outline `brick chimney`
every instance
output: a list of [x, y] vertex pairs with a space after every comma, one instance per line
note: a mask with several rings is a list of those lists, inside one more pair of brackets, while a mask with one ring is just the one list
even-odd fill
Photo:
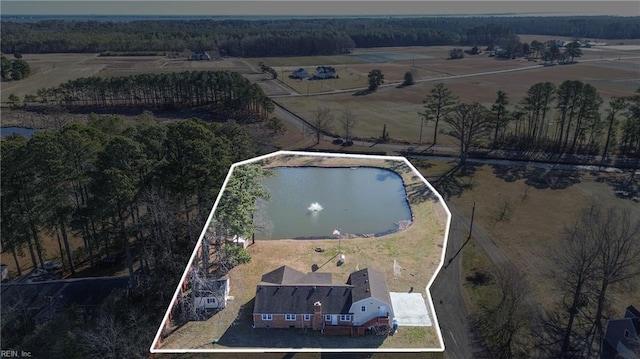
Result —
[[315, 330], [321, 330], [323, 326], [323, 322], [322, 307], [321, 303], [319, 301], [314, 303], [314, 312], [312, 318], [312, 329]]

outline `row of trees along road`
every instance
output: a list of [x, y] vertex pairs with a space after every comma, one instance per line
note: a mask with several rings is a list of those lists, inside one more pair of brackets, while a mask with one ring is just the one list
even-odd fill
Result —
[[146, 52], [217, 51], [222, 55], [247, 57], [328, 55], [345, 53], [354, 48], [402, 46], [467, 45], [489, 45], [506, 44], [515, 39], [514, 34], [532, 34], [597, 39], [617, 39], [640, 38], [640, 28], [637, 24], [637, 17], [581, 16], [555, 16], [551, 17], [469, 17], [383, 18], [377, 17], [363, 18], [216, 20], [210, 19], [186, 20], [143, 20], [110, 22], [106, 21], [75, 21], [47, 20], [31, 22], [2, 21], [3, 33], [0, 42], [2, 53], [53, 53]]
[[424, 98], [424, 111], [419, 113], [421, 122], [430, 121], [434, 123], [433, 144], [436, 144], [441, 122], [447, 123], [444, 131], [460, 141], [460, 155], [463, 160], [467, 157], [471, 148], [483, 142], [495, 149], [529, 150], [571, 154], [580, 153], [603, 156], [603, 160], [612, 154], [640, 158], [640, 88], [632, 95], [625, 97], [614, 97], [610, 101], [604, 117], [600, 110], [603, 101], [596, 89], [592, 85], [576, 80], [566, 80], [558, 86], [550, 82], [540, 82], [531, 86], [524, 97], [516, 105], [509, 108], [510, 101], [507, 93], [501, 90], [497, 92], [494, 104], [489, 108], [477, 103], [469, 104], [461, 103], [453, 92], [442, 83], [437, 83]]
[[[101, 350], [117, 350], [121, 353], [112, 357], [133, 357], [122, 352], [132, 349], [136, 357], [146, 357], [152, 339], [169, 300], [167, 294], [173, 292], [231, 164], [258, 155], [253, 136], [245, 128], [232, 121], [225, 123], [205, 123], [196, 119], [160, 124], [149, 118], [140, 118], [135, 125], [128, 125], [119, 117], [90, 115], [87, 123], [69, 123], [59, 131], [53, 130], [35, 133], [29, 140], [17, 135], [0, 140], [1, 152], [2, 249], [12, 255], [18, 272], [23, 271], [17, 258], [26, 254], [34, 267], [53, 257], [61, 258], [66, 272], [76, 273], [81, 268], [99, 266], [98, 258], [114, 254], [124, 255], [128, 270], [137, 285], [138, 301], [117, 298], [122, 310], [107, 310], [92, 318], [79, 316], [77, 308], [52, 321], [59, 331], [51, 332], [51, 324], [36, 326], [31, 316], [19, 317], [26, 309], [3, 307], [3, 349], [20, 347], [25, 343], [48, 342], [47, 346], [30, 346], [34, 356], [53, 357], [72, 357], [62, 353], [70, 349], [81, 357], [103, 357]], [[45, 251], [44, 241], [58, 240], [58, 249]], [[95, 340], [105, 330], [111, 335], [108, 342]], [[72, 248], [72, 237], [81, 240], [80, 248]], [[130, 331], [135, 332], [138, 342], [132, 343]], [[145, 305], [131, 311], [136, 302]], [[79, 320], [70, 322], [60, 319], [69, 317]], [[113, 332], [114, 325], [123, 333]]]
[[60, 105], [68, 107], [118, 107], [127, 106], [165, 108], [175, 108], [201, 106], [210, 106], [216, 111], [227, 113], [239, 112], [244, 115], [253, 114], [265, 119], [275, 107], [258, 84], [254, 84], [236, 72], [222, 71], [196, 71], [165, 74], [145, 74], [123, 77], [113, 77], [107, 78], [97, 77], [81, 78], [69, 81], [55, 88], [45, 88], [38, 90], [36, 94], [27, 94], [23, 101], [26, 106], [35, 105]]

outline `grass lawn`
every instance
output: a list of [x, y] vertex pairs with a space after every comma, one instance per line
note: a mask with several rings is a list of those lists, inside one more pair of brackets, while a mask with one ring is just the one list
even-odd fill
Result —
[[342, 55], [336, 55], [334, 56], [302, 56], [280, 57], [252, 58], [247, 59], [255, 68], [259, 68], [259, 63], [262, 62], [271, 67], [290, 67], [319, 66], [323, 65], [326, 66], [331, 65], [364, 63], [364, 61], [354, 56]]
[[[330, 127], [330, 132], [340, 136], [345, 135], [340, 120], [343, 110], [349, 110], [354, 114], [355, 124], [351, 130], [351, 137], [367, 139], [380, 137], [385, 123], [390, 136], [394, 140], [409, 141], [416, 144], [419, 142], [420, 124], [421, 120], [417, 112], [423, 111], [422, 100], [426, 92], [422, 92], [419, 87], [412, 86], [404, 89], [381, 89], [374, 93], [363, 96], [353, 96], [352, 93], [304, 97], [278, 98], [277, 101], [303, 118], [311, 120], [319, 106], [330, 108], [335, 117]], [[422, 143], [426, 144], [432, 140], [434, 127], [432, 122], [424, 123]], [[438, 144], [447, 145], [456, 145], [455, 139], [443, 134], [438, 135]]]
[[492, 263], [476, 240], [472, 237], [461, 252], [462, 256], [462, 263], [461, 280], [463, 288], [463, 294], [466, 307], [471, 314], [475, 313], [478, 303], [486, 300], [497, 294], [496, 289], [489, 285], [474, 284], [465, 279], [468, 276], [473, 276], [475, 272], [488, 273], [494, 268]]
[[[317, 265], [320, 272], [332, 272], [334, 282], [345, 282], [352, 271], [369, 267], [384, 273], [390, 291], [407, 292], [412, 288], [426, 297], [426, 286], [440, 263], [447, 217], [443, 208], [430, 197], [430, 193], [418, 177], [402, 162], [379, 160], [368, 160], [282, 155], [265, 161], [266, 167], [287, 166], [373, 166], [391, 169], [401, 175], [405, 184], [414, 219], [413, 223], [406, 230], [382, 237], [341, 240], [342, 251], [346, 257], [346, 264], [337, 266], [338, 243], [335, 239], [323, 240], [286, 240], [258, 241], [247, 249], [252, 256], [251, 263], [233, 268], [229, 274], [233, 299], [226, 308], [206, 321], [188, 323], [174, 332], [163, 341], [162, 349], [194, 348], [203, 349], [238, 348], [367, 348], [378, 349], [439, 347], [436, 327], [403, 327], [393, 336], [367, 336], [358, 338], [327, 336], [312, 331], [275, 329], [251, 329], [251, 315], [256, 286], [263, 274], [285, 264], [304, 272], [312, 272], [312, 266]], [[394, 277], [393, 267], [394, 258], [402, 268], [401, 276]], [[323, 253], [314, 252], [315, 247], [326, 249]], [[211, 344], [213, 339], [218, 339], [218, 344]]]

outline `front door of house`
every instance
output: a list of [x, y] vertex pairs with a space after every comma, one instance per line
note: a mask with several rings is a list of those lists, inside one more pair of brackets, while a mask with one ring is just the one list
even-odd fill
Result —
[[338, 323], [338, 316], [339, 315], [335, 314], [333, 315], [332, 316], [332, 322], [331, 320], [332, 325], [337, 325]]

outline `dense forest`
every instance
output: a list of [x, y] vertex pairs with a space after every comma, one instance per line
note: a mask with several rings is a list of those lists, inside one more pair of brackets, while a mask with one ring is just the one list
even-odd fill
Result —
[[186, 107], [208, 106], [214, 111], [231, 115], [243, 114], [243, 118], [254, 116], [265, 119], [273, 109], [273, 104], [258, 84], [254, 84], [236, 72], [222, 71], [196, 71], [189, 72], [162, 74], [145, 74], [122, 77], [113, 77], [107, 78], [97, 77], [81, 78], [69, 81], [55, 88], [41, 89], [35, 94], [27, 94], [24, 99], [24, 105], [61, 105], [68, 108], [77, 107], [125, 107], [129, 106], [163, 108], [172, 109]]
[[[19, 303], [2, 305], [2, 348], [30, 348], [34, 357], [84, 358], [89, 357], [144, 357], [167, 304], [167, 294], [172, 293], [212, 207], [230, 164], [257, 156], [256, 140], [245, 128], [232, 121], [225, 123], [206, 123], [196, 119], [160, 124], [149, 118], [142, 118], [130, 126], [119, 117], [90, 115], [87, 123], [70, 123], [59, 131], [39, 132], [29, 139], [17, 136], [2, 139], [1, 195], [2, 205], [2, 248], [15, 258], [20, 272], [17, 257], [24, 252], [35, 266], [54, 256], [63, 259], [66, 270], [73, 274], [83, 268], [100, 266], [98, 259], [115, 254], [123, 257], [135, 284], [134, 299], [118, 295], [108, 299], [104, 307], [89, 316], [77, 308], [71, 308], [44, 324], [36, 325], [27, 308], [21, 308]], [[60, 253], [45, 253], [42, 244], [45, 237], [58, 238]], [[71, 235], [82, 240], [80, 247], [72, 249], [69, 243]]]
[[228, 56], [288, 56], [327, 55], [344, 53], [355, 47], [451, 45], [461, 44], [480, 45], [506, 38], [513, 34], [535, 34], [597, 39], [615, 39], [640, 38], [640, 22], [637, 17], [585, 16], [561, 17], [472, 17], [372, 18], [226, 20], [221, 21], [211, 20], [140, 20], [125, 22], [47, 20], [29, 23], [2, 21], [3, 32], [0, 49], [5, 53], [101, 52], [170, 51], [174, 52], [212, 50]]

